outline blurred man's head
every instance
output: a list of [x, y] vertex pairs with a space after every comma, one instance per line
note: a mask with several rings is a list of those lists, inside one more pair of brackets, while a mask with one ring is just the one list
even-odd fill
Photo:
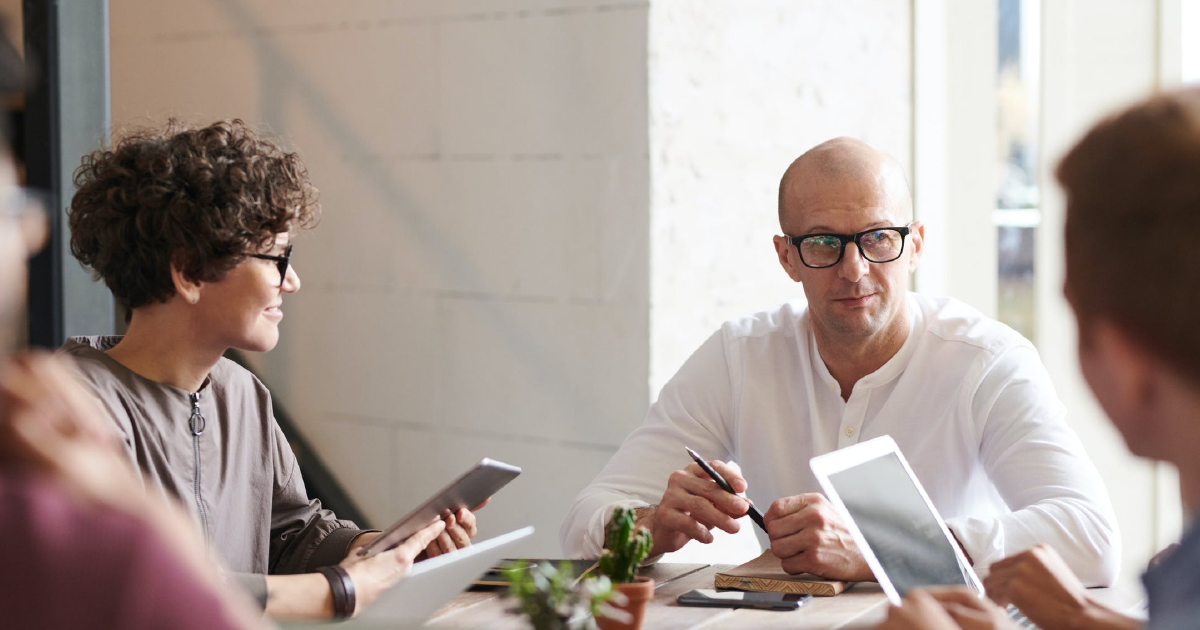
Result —
[[1178, 412], [1193, 400], [1200, 404], [1200, 91], [1192, 90], [1155, 97], [1098, 124], [1069, 152], [1057, 169], [1067, 197], [1065, 292], [1079, 323], [1079, 353], [1084, 376], [1134, 453], [1179, 463], [1179, 457], [1200, 445], [1187, 439], [1186, 430], [1200, 437], [1200, 415], [1181, 419]]
[[[818, 337], [834, 337], [848, 342], [867, 341], [876, 336], [908, 329], [904, 308], [909, 274], [916, 268], [922, 246], [923, 231], [919, 223], [914, 224], [911, 194], [901, 166], [890, 156], [861, 141], [848, 138], [836, 138], [810, 149], [789, 166], [779, 184], [779, 218], [784, 237], [776, 237], [775, 244], [780, 263], [792, 279], [802, 283]], [[881, 228], [901, 228], [900, 232], [886, 229], [862, 235], [861, 248], [852, 241], [818, 235], [796, 243], [787, 237], [833, 234], [850, 235]], [[896, 259], [886, 260], [898, 251]]]
[[[23, 335], [26, 289], [28, 273], [26, 260], [40, 249], [46, 238], [48, 229], [43, 212], [29, 203], [18, 183], [12, 152], [12, 137], [6, 111], [0, 110], [0, 362], [11, 355], [18, 341]], [[0, 19], [0, 94], [7, 96], [21, 92], [24, 87], [24, 62], [4, 33], [4, 24]]]
[[27, 277], [27, 260], [40, 249], [47, 235], [47, 227], [44, 215], [38, 207], [30, 203], [21, 188], [17, 186], [16, 175], [12, 159], [5, 145], [0, 148], [0, 360], [7, 358], [14, 350], [25, 322], [24, 318]]

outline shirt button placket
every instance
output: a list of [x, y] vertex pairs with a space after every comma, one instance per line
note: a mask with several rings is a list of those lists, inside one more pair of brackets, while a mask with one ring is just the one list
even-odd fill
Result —
[[841, 435], [839, 435], [839, 448], [858, 443], [859, 428], [862, 423], [869, 397], [866, 393], [855, 391], [847, 403], [843, 416]]

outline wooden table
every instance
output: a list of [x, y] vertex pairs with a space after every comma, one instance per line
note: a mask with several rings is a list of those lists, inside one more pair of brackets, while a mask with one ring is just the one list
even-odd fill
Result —
[[[785, 628], [798, 630], [819, 629], [825, 630], [872, 627], [884, 619], [887, 609], [887, 599], [876, 583], [859, 583], [835, 597], [815, 597], [799, 610], [786, 612], [744, 609], [681, 607], [674, 600], [679, 595], [694, 588], [713, 588], [714, 573], [730, 569], [734, 565], [716, 565], [660, 563], [643, 570], [642, 574], [654, 578], [656, 582], [655, 596], [646, 611], [643, 630], [749, 628], [760, 629]], [[503, 598], [501, 591], [468, 591], [456, 597], [425, 626], [444, 629], [527, 630], [530, 626], [511, 610], [515, 603]], [[1132, 585], [1109, 589], [1093, 589], [1092, 593], [1105, 604], [1121, 609], [1135, 605], [1140, 599], [1140, 589]]]
[[[858, 584], [836, 597], [816, 598], [799, 610], [782, 612], [744, 609], [681, 607], [675, 603], [675, 598], [686, 591], [697, 588], [713, 588], [714, 573], [732, 568], [732, 565], [717, 565], [660, 563], [643, 570], [642, 574], [654, 578], [656, 583], [655, 597], [647, 607], [643, 630], [742, 628], [762, 628], [823, 629], [868, 627], [881, 621], [886, 613], [886, 598], [876, 584]], [[514, 602], [501, 598], [501, 591], [470, 591], [458, 596], [442, 609], [426, 627], [453, 629], [524, 630], [529, 627], [522, 618], [510, 611]]]

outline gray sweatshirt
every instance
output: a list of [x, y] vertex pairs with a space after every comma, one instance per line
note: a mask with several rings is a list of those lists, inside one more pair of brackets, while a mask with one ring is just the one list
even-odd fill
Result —
[[130, 458], [162, 490], [177, 498], [190, 510], [217, 560], [234, 574], [233, 578], [264, 607], [267, 595], [264, 574], [304, 573], [342, 561], [353, 539], [362, 532], [351, 521], [339, 520], [316, 499], [309, 499], [294, 454], [274, 418], [269, 390], [251, 373], [228, 359], [222, 358], [196, 393], [141, 377], [103, 353], [120, 341], [121, 337], [72, 337], [60, 351], [74, 358], [82, 380], [115, 422]]

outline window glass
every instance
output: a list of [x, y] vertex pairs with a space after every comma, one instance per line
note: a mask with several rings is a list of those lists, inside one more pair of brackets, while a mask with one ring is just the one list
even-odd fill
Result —
[[1039, 160], [1038, 153], [1039, 0], [998, 0], [998, 57], [996, 81], [998, 152], [996, 163], [996, 209], [993, 215], [998, 237], [998, 318], [1036, 343], [1035, 242], [1040, 221]]

